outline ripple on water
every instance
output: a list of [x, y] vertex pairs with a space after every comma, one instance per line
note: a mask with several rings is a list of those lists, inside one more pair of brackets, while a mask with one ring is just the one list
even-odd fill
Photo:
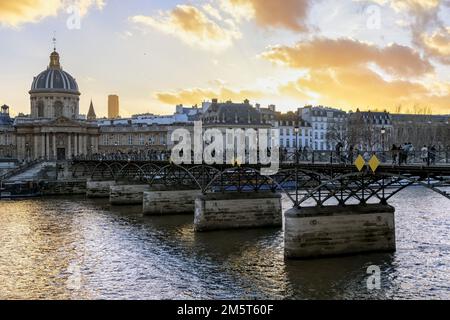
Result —
[[[15, 299], [317, 299], [386, 299], [441, 299], [450, 298], [450, 240], [448, 236], [450, 226], [449, 201], [422, 189], [412, 188], [393, 199], [392, 204], [397, 208], [396, 221], [398, 251], [394, 254], [374, 254], [349, 257], [308, 261], [285, 261], [283, 254], [283, 231], [275, 229], [229, 231], [198, 234], [193, 232], [191, 216], [145, 218], [140, 213], [140, 207], [110, 207], [107, 202], [73, 198], [35, 199], [22, 201], [0, 202], [0, 282], [0, 298]], [[370, 293], [366, 287], [366, 269], [372, 265], [379, 265], [382, 271], [382, 290]], [[289, 203], [285, 198], [283, 206], [288, 207]]]

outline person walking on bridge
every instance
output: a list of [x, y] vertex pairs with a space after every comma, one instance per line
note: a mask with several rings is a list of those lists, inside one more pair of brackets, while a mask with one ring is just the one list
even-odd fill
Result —
[[421, 157], [422, 161], [424, 164], [428, 164], [429, 166], [429, 151], [427, 146], [425, 145], [424, 145], [421, 150]]
[[400, 150], [396, 145], [395, 143], [392, 147], [391, 151], [392, 155], [392, 165], [393, 165], [397, 164], [399, 156], [399, 152]]

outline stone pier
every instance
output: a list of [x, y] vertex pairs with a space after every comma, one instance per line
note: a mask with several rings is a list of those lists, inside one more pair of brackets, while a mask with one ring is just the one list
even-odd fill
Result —
[[285, 254], [286, 258], [300, 259], [317, 258], [329, 256], [334, 256], [373, 252], [394, 252], [396, 248], [394, 207], [386, 205], [355, 205], [353, 206], [336, 206], [292, 209], [285, 213]]
[[113, 205], [142, 205], [143, 201], [143, 193], [150, 190], [150, 185], [114, 185], [110, 187], [110, 203]]
[[267, 193], [215, 193], [197, 196], [195, 203], [195, 218], [194, 225], [197, 232], [217, 230], [248, 228], [271, 227], [282, 227], [282, 216], [281, 195], [276, 193]]
[[116, 185], [116, 181], [87, 181], [87, 187], [86, 194], [88, 198], [109, 198], [110, 196], [110, 187]]
[[199, 190], [190, 190], [168, 191], [163, 190], [157, 191], [145, 191], [143, 195], [143, 213], [146, 215], [166, 215], [189, 214], [194, 214], [195, 208], [195, 198], [202, 192]]

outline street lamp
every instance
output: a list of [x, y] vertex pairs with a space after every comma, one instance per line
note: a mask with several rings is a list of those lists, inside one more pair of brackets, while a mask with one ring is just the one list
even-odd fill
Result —
[[300, 128], [299, 129], [298, 125], [294, 128], [295, 136], [295, 143], [296, 157], [296, 161], [298, 164], [299, 160], [299, 142], [298, 140]]
[[382, 150], [385, 151], [385, 140], [386, 128], [383, 126], [381, 130], [382, 144]]
[[25, 145], [26, 149], [26, 153], [27, 161], [30, 161], [30, 155], [29, 144], [27, 141]]
[[381, 160], [385, 161], [385, 140], [386, 128], [383, 126], [381, 130], [381, 136], [382, 152], [382, 157], [383, 159]]

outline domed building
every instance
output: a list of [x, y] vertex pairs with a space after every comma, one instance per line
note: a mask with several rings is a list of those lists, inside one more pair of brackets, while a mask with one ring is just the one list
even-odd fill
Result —
[[59, 55], [55, 50], [50, 57], [50, 63], [47, 69], [34, 78], [31, 88], [29, 92], [31, 101], [31, 116], [34, 118], [45, 118], [49, 119], [54, 118], [64, 117], [72, 119], [77, 119], [79, 115], [79, 100], [80, 94], [76, 80], [68, 73], [61, 68]]
[[64, 71], [60, 63], [60, 56], [55, 49], [50, 56], [50, 62], [47, 68], [33, 79], [30, 92], [29, 90], [31, 108], [30, 117], [19, 117], [15, 119], [17, 151], [17, 159], [24, 160], [42, 159], [47, 160], [70, 160], [75, 156], [92, 154], [98, 152], [99, 129], [96, 124], [80, 118], [79, 111], [80, 92], [76, 80], [68, 72]]

